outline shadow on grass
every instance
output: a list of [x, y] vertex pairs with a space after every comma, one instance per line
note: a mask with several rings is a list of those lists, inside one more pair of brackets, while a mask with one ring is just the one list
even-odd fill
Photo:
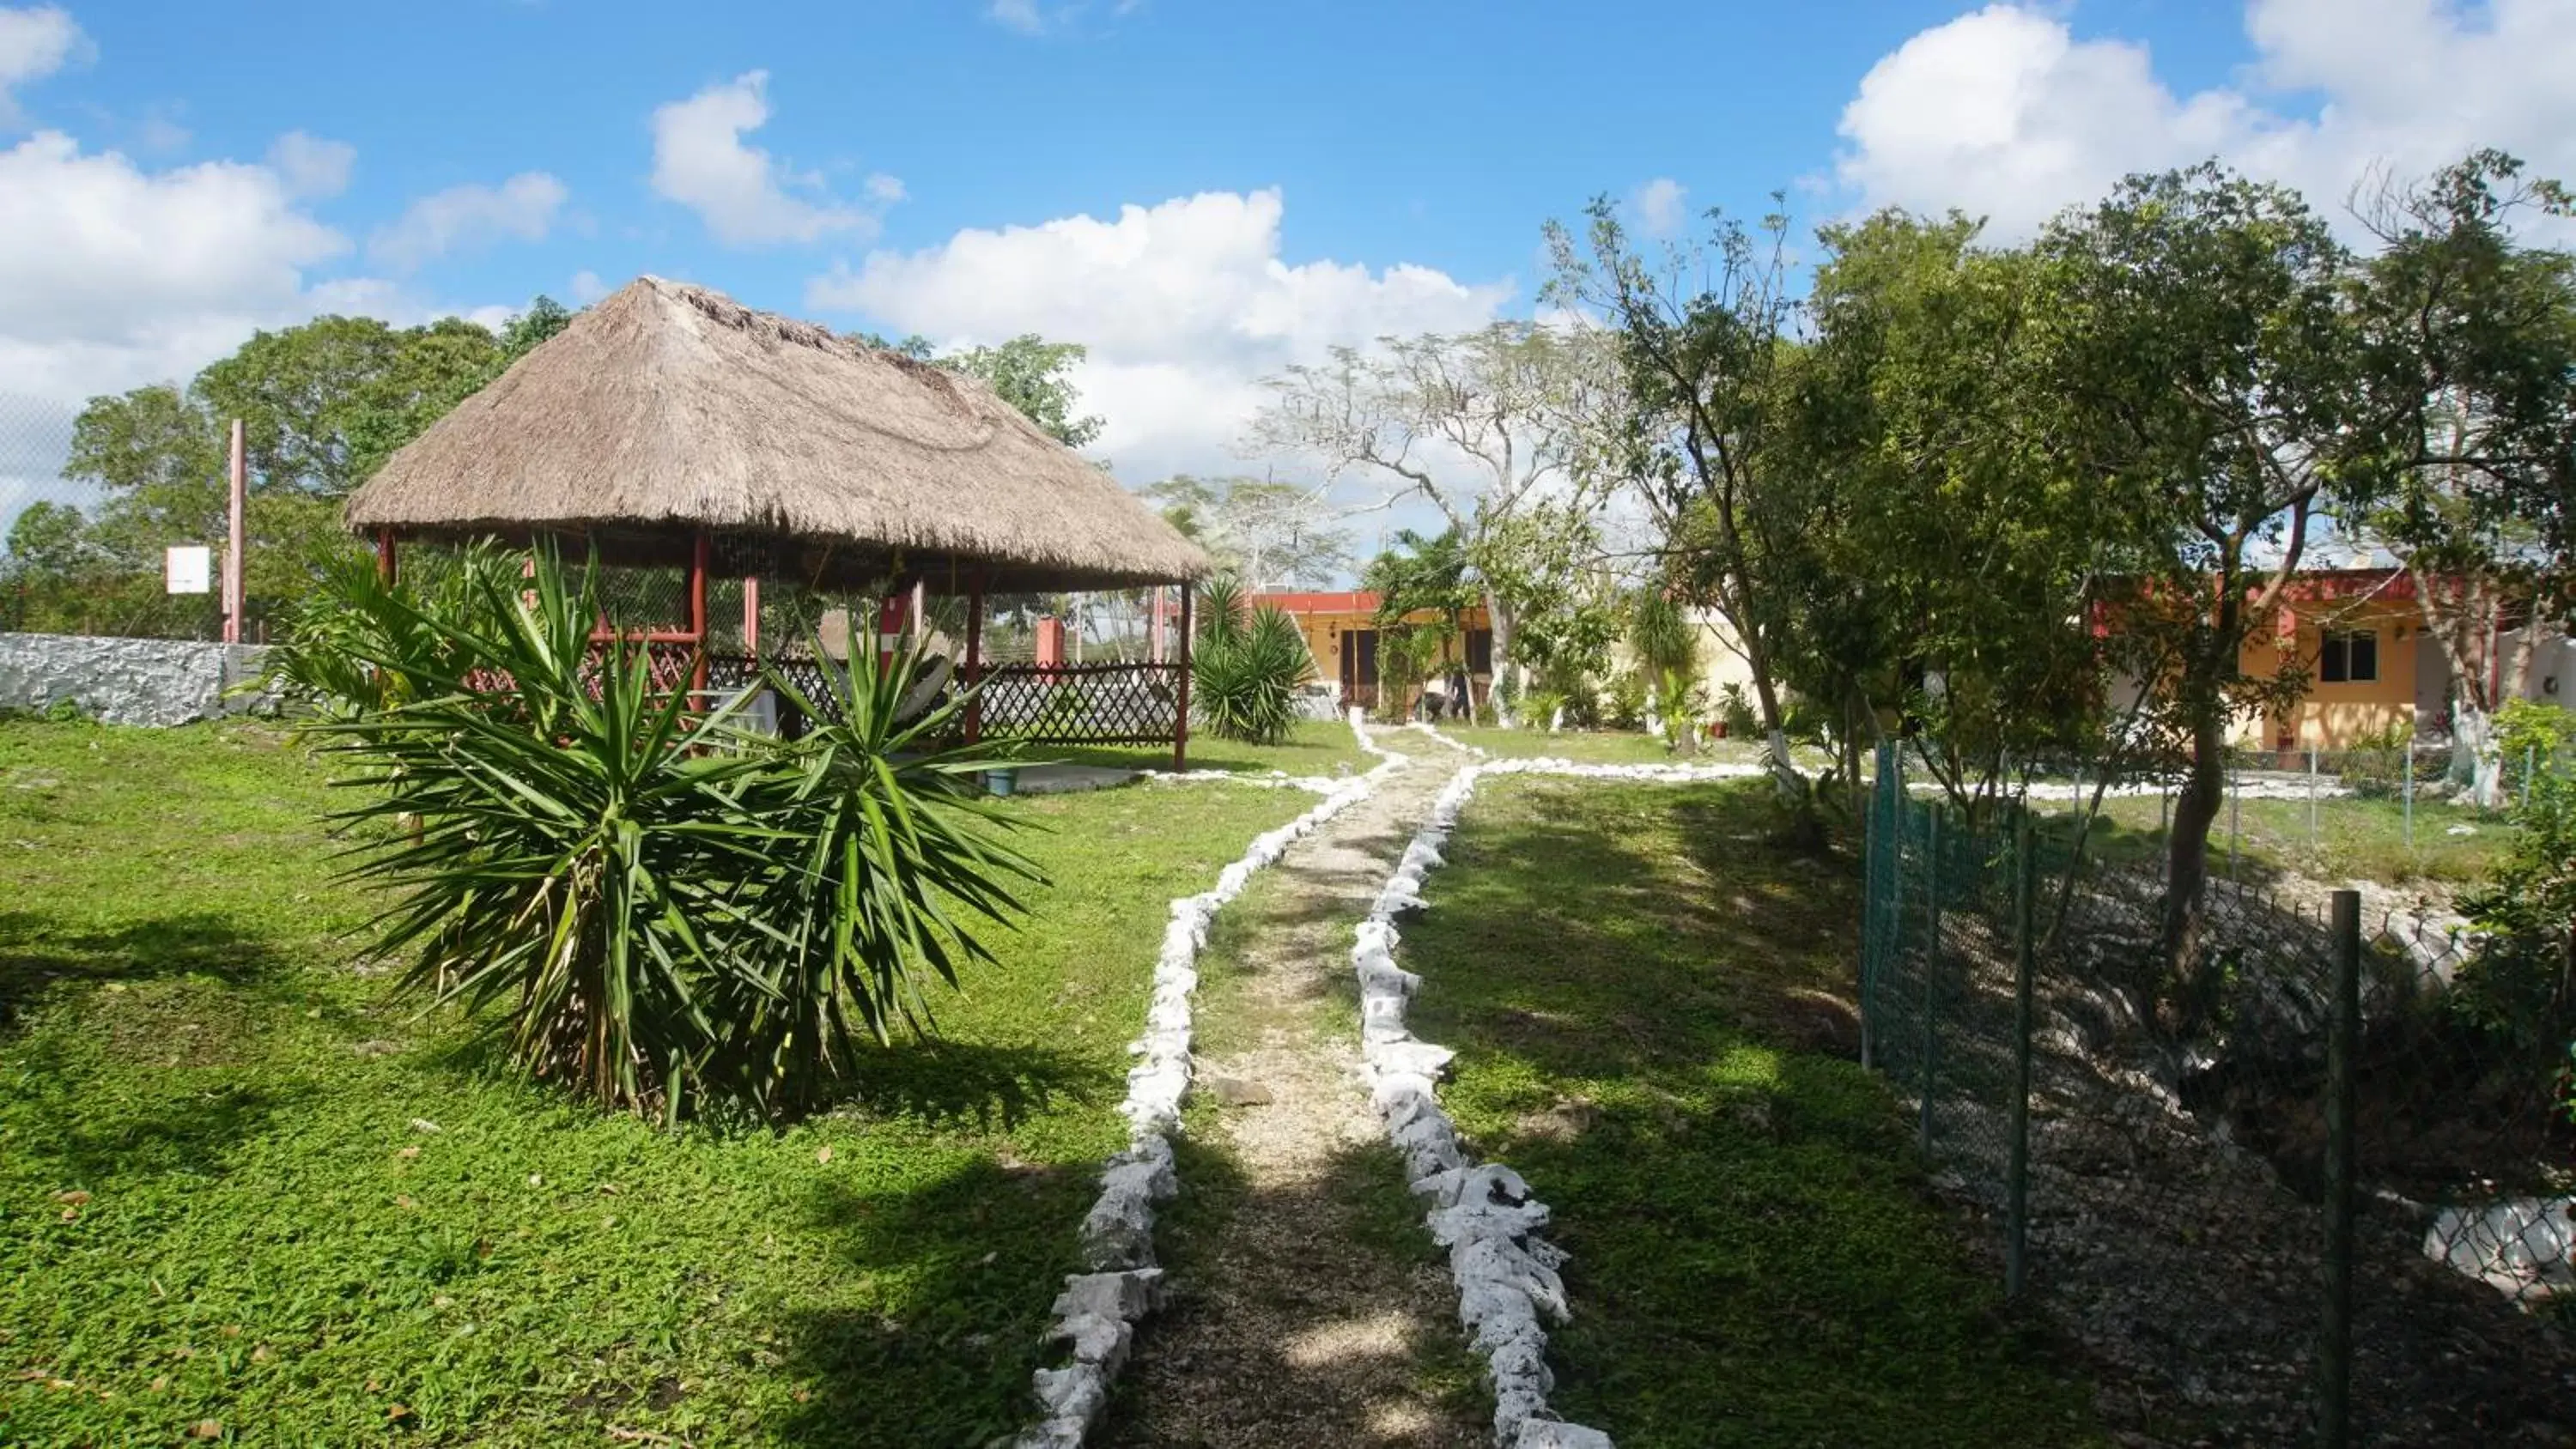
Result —
[[812, 1385], [809, 1396], [767, 1425], [770, 1442], [813, 1446], [979, 1445], [1023, 1427], [1030, 1414], [1030, 1377], [1040, 1361], [1041, 1339], [1062, 1274], [1074, 1270], [1072, 1231], [1094, 1187], [1090, 1172], [1061, 1168], [1012, 1167], [979, 1157], [902, 1191], [865, 1194], [831, 1182], [817, 1189], [807, 1209], [833, 1237], [838, 1258], [875, 1301], [793, 1312], [779, 1325], [785, 1370]]
[[139, 983], [202, 975], [238, 988], [274, 978], [286, 964], [269, 942], [244, 933], [228, 918], [211, 912], [182, 912], [100, 930], [65, 930], [55, 918], [36, 911], [0, 910], [0, 1029], [13, 1023], [44, 994], [65, 983]]
[[78, 1045], [53, 1032], [17, 1052], [22, 1105], [49, 1128], [10, 1144], [27, 1164], [47, 1164], [64, 1186], [96, 1190], [118, 1179], [178, 1174], [210, 1179], [223, 1175], [225, 1158], [316, 1095], [303, 1083], [226, 1083], [208, 1090], [184, 1085], [118, 1089], [74, 1058]]
[[1556, 1209], [1551, 1235], [1570, 1251], [1574, 1319], [1556, 1338], [1560, 1409], [1633, 1445], [2060, 1445], [2092, 1441], [2082, 1389], [2005, 1314], [1998, 1285], [1971, 1266], [1944, 1213], [1930, 1203], [1905, 1128], [1884, 1088], [1851, 1060], [1857, 866], [1838, 850], [1804, 854], [1782, 848], [1763, 787], [1581, 789], [1536, 782], [1479, 804], [1429, 889], [1435, 908], [1406, 929], [1406, 964], [1426, 979], [1413, 1016], [1421, 1035], [1459, 1050], [1458, 1079], [1446, 1096], [1480, 1153], [1511, 1162]]
[[1101, 1099], [1102, 1074], [1096, 1062], [1048, 1047], [996, 1046], [930, 1039], [866, 1053], [824, 1107], [851, 1105], [879, 1118], [903, 1117], [946, 1128], [971, 1123], [980, 1129], [1011, 1128], [1064, 1100], [1085, 1106]]

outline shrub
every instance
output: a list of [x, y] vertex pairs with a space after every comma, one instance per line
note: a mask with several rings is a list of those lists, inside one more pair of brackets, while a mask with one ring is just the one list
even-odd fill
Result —
[[1230, 577], [1221, 576], [1202, 587], [1203, 616], [1192, 658], [1193, 707], [1204, 727], [1221, 738], [1255, 744], [1275, 744], [1287, 739], [1296, 716], [1296, 692], [1313, 673], [1313, 661], [1294, 619], [1273, 605], [1262, 605], [1244, 618], [1241, 590]]
[[960, 956], [988, 957], [973, 929], [1015, 909], [1003, 881], [1036, 878], [1030, 865], [969, 827], [979, 811], [959, 782], [983, 762], [929, 750], [958, 705], [901, 726], [893, 719], [909, 669], [838, 671], [843, 720], [791, 744], [737, 730], [725, 714], [694, 716], [684, 691], [658, 689], [645, 650], [602, 653], [589, 638], [598, 605], [593, 573], [571, 582], [553, 558], [541, 555], [524, 604], [517, 577], [476, 569], [449, 612], [389, 594], [374, 598], [376, 645], [355, 644], [328, 677], [399, 682], [380, 704], [346, 693], [343, 714], [318, 726], [337, 752], [364, 764], [367, 799], [338, 820], [373, 831], [352, 872], [400, 895], [379, 920], [379, 950], [409, 957], [402, 989], [501, 1016], [511, 1059], [599, 1104], [677, 1118], [694, 1092], [768, 1112], [818, 1101], [861, 1040], [886, 1041], [894, 1022], [925, 1030], [924, 969], [952, 982]]
[[[2484, 883], [2463, 894], [2458, 905], [2479, 932], [2476, 951], [2460, 970], [2448, 998], [2452, 1009], [2483, 1030], [2513, 1057], [2554, 1075], [2567, 1065], [2570, 1039], [2576, 1033], [2576, 868], [2576, 776], [2560, 758], [2555, 767], [2534, 772], [2525, 797], [2511, 810], [2514, 838], [2509, 852]], [[2564, 720], [2535, 718], [2508, 705], [2500, 721], [2507, 746], [2528, 748], [2544, 761], [2552, 759], [2541, 747], [2563, 737]]]

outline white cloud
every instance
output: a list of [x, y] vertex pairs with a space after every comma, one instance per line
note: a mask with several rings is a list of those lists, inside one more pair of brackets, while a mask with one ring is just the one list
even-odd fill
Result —
[[[712, 86], [687, 99], [662, 105], [653, 113], [654, 161], [651, 182], [657, 194], [695, 210], [718, 241], [733, 245], [815, 241], [836, 233], [871, 238], [880, 230], [877, 211], [832, 200], [819, 174], [795, 171], [743, 139], [769, 121], [765, 71], [751, 71], [726, 84]], [[870, 198], [881, 206], [899, 197], [901, 183], [891, 176], [873, 176], [866, 182]]]
[[298, 130], [281, 135], [268, 151], [267, 164], [277, 172], [294, 196], [310, 198], [324, 198], [339, 195], [347, 187], [355, 163], [356, 149], [347, 143], [318, 138]]
[[1049, 24], [1048, 16], [1034, 0], [990, 0], [986, 12], [989, 18], [1005, 27], [1026, 35], [1035, 35], [1043, 32]]
[[548, 234], [569, 193], [561, 181], [544, 172], [525, 172], [510, 178], [497, 188], [475, 184], [455, 186], [415, 201], [395, 222], [376, 231], [369, 240], [369, 257], [398, 271], [409, 271], [454, 250], [478, 247], [501, 240], [540, 241]]
[[2130, 40], [2076, 37], [2055, 7], [1999, 3], [1917, 34], [1870, 69], [1841, 117], [1837, 178], [1863, 203], [1990, 215], [1997, 236], [2022, 237], [2061, 207], [2098, 198], [2125, 172], [2185, 164], [2214, 154], [2251, 173], [2293, 184], [2330, 215], [2375, 165], [2401, 176], [2424, 174], [2483, 144], [2514, 150], [2547, 174], [2576, 172], [2576, 93], [2563, 80], [2576, 66], [2576, 7], [2559, 0], [2495, 0], [2474, 9], [2437, 0], [2249, 0], [2244, 19], [2256, 60], [2235, 83], [2180, 96], [2157, 75], [2149, 49]]
[[855, 268], [840, 264], [807, 284], [807, 306], [823, 312], [859, 313], [897, 334], [916, 331], [946, 344], [991, 343], [1028, 331], [1091, 349], [1076, 377], [1087, 407], [1108, 425], [1097, 446], [1132, 483], [1179, 471], [1238, 471], [1245, 465], [1231, 451], [1262, 396], [1260, 380], [1292, 362], [1319, 360], [1333, 344], [1365, 346], [1379, 336], [1471, 329], [1492, 319], [1513, 293], [1510, 283], [1469, 285], [1431, 268], [1400, 264], [1377, 270], [1325, 260], [1291, 264], [1281, 257], [1282, 196], [1275, 189], [1247, 193], [1215, 192], [1122, 209], [1113, 220], [1077, 215], [1030, 226], [961, 231], [940, 246], [912, 253], [874, 252]]
[[907, 188], [900, 178], [881, 172], [868, 174], [863, 187], [869, 199], [882, 205], [889, 205], [906, 200], [908, 196]]
[[266, 319], [297, 311], [304, 297], [304, 270], [346, 251], [346, 238], [296, 209], [279, 174], [263, 167], [216, 161], [149, 174], [117, 152], [83, 154], [72, 137], [48, 130], [0, 154], [0, 197], [8, 197], [9, 223], [0, 227], [0, 389], [76, 397], [80, 388], [130, 385], [153, 377], [183, 374]]
[[69, 62], [86, 56], [91, 48], [86, 36], [67, 12], [56, 6], [27, 8], [0, 8], [0, 126], [15, 127], [21, 116], [11, 93], [12, 88], [50, 76]]
[[583, 269], [574, 273], [567, 288], [576, 305], [585, 306], [606, 296], [612, 289], [593, 270]]
[[1687, 223], [1686, 188], [1670, 178], [1659, 177], [1646, 182], [1632, 193], [1630, 206], [1640, 228], [1650, 236], [1669, 239], [1678, 235]]

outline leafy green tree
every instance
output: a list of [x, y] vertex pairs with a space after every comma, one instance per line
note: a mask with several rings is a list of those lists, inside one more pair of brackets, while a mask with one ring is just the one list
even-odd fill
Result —
[[1788, 748], [1781, 660], [1792, 604], [1776, 580], [1780, 560], [1803, 548], [1806, 519], [1781, 479], [1786, 441], [1785, 376], [1796, 304], [1790, 293], [1785, 215], [1767, 216], [1756, 230], [1712, 213], [1710, 235], [1652, 260], [1635, 249], [1611, 199], [1594, 201], [1582, 241], [1561, 223], [1548, 223], [1547, 240], [1555, 270], [1546, 295], [1605, 326], [1620, 380], [1607, 421], [1590, 433], [1607, 473], [1629, 485], [1665, 538], [1670, 579], [1723, 618], [1748, 669], [1772, 768], [1784, 791], [1805, 793]]
[[2411, 188], [2386, 187], [2362, 214], [2382, 246], [2362, 274], [2357, 298], [2370, 348], [2370, 386], [2397, 422], [2386, 466], [2349, 472], [2336, 491], [2337, 518], [2347, 532], [2389, 550], [2410, 573], [2429, 628], [2450, 666], [2454, 778], [2483, 806], [2502, 804], [2502, 760], [2493, 722], [2501, 704], [2520, 695], [2532, 652], [2499, 650], [2499, 636], [2522, 621], [2565, 617], [2576, 604], [2576, 572], [2568, 569], [2568, 516], [2576, 507], [2576, 412], [2568, 386], [2576, 371], [2576, 258], [2517, 236], [2518, 219], [2568, 215], [2571, 198], [2555, 181], [2525, 179], [2518, 159], [2483, 150]]
[[1068, 373], [1088, 355], [1082, 344], [1052, 343], [1034, 334], [1024, 334], [997, 346], [978, 346], [939, 359], [939, 365], [986, 383], [1002, 398], [1068, 447], [1082, 448], [1096, 439], [1105, 423], [1099, 416], [1079, 413], [1080, 395]]
[[[65, 477], [98, 485], [105, 498], [79, 529], [81, 570], [68, 573], [12, 549], [8, 583], [27, 602], [20, 627], [72, 627], [111, 633], [202, 633], [210, 616], [206, 601], [161, 595], [162, 550], [174, 544], [218, 542], [226, 534], [226, 435], [231, 419], [243, 420], [248, 468], [246, 593], [254, 614], [274, 613], [311, 593], [335, 562], [356, 549], [339, 525], [340, 501], [398, 449], [571, 319], [561, 307], [540, 296], [499, 335], [456, 317], [402, 330], [371, 318], [329, 317], [278, 331], [257, 333], [235, 353], [206, 367], [185, 389], [162, 383], [92, 400], [78, 417]], [[37, 525], [59, 532], [60, 519]]]
[[1796, 547], [1776, 558], [1775, 584], [1794, 603], [1783, 622], [1782, 672], [1803, 697], [1829, 705], [1843, 718], [1844, 772], [1856, 772], [1859, 739], [1891, 714], [1915, 721], [1917, 748], [1957, 804], [1976, 810], [1995, 797], [2011, 761], [2097, 756], [2126, 736], [2106, 728], [2103, 651], [2090, 626], [2106, 581], [2135, 570], [2116, 530], [2104, 530], [2084, 477], [2045, 446], [2063, 411], [2045, 355], [2030, 344], [2044, 273], [2029, 250], [1978, 248], [1976, 224], [1956, 215], [1934, 221], [1891, 212], [1821, 231], [1825, 253], [1808, 303], [1813, 343], [1793, 360], [1787, 464], [1776, 478], [1809, 521]]
[[2296, 193], [2209, 165], [2128, 180], [2098, 207], [2057, 218], [2036, 246], [2047, 292], [2032, 320], [2062, 407], [2044, 446], [2083, 489], [2099, 525], [2137, 566], [2114, 601], [2113, 661], [2148, 693], [2143, 722], [2180, 755], [2184, 771], [2170, 832], [2163, 942], [2177, 1013], [2188, 1026], [2207, 995], [2201, 939], [2209, 829], [2223, 804], [2228, 726], [2239, 716], [2278, 712], [2305, 686], [2295, 658], [2273, 676], [2249, 676], [2240, 665], [2245, 643], [2272, 629], [2283, 593], [2300, 564], [2323, 489], [2382, 456], [2387, 430], [2365, 390], [2365, 356], [2349, 300], [2353, 261]]

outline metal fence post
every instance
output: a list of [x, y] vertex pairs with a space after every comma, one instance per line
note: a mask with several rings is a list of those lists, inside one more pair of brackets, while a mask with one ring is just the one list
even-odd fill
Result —
[[1919, 1135], [1921, 1151], [1928, 1157], [1932, 1148], [1934, 1125], [1934, 1093], [1937, 1045], [1937, 987], [1942, 941], [1942, 808], [1937, 802], [1930, 807], [1926, 837], [1927, 938], [1922, 1002], [1923, 1012], [1921, 1098]]
[[2355, 1183], [2355, 1077], [2360, 1015], [2360, 896], [2357, 890], [2338, 890], [2332, 896], [2333, 981], [2323, 1108], [2326, 1128], [2322, 1282], [2324, 1310], [2318, 1354], [2317, 1411], [2320, 1449], [2344, 1449], [2350, 1441], [2350, 1405]]
[[2027, 1278], [2029, 1114], [2032, 1087], [2036, 941], [2034, 937], [2037, 864], [2034, 835], [2027, 811], [2017, 823], [2015, 841], [2015, 1082], [2010, 1114], [2007, 1175], [2007, 1298], [2021, 1298]]
[[2411, 737], [2404, 751], [2403, 781], [2404, 845], [2411, 852], [2414, 848], [2414, 822], [2413, 818], [2414, 790], [2414, 751]]
[[2228, 878], [2232, 884], [2238, 879], [2241, 829], [2241, 795], [2237, 773], [2231, 761], [2227, 768], [2227, 787], [2229, 795], [2229, 811], [2230, 825]]
[[2318, 809], [2318, 753], [2316, 747], [2312, 746], [2307, 751], [2307, 797], [2312, 853], [2321, 851]]

